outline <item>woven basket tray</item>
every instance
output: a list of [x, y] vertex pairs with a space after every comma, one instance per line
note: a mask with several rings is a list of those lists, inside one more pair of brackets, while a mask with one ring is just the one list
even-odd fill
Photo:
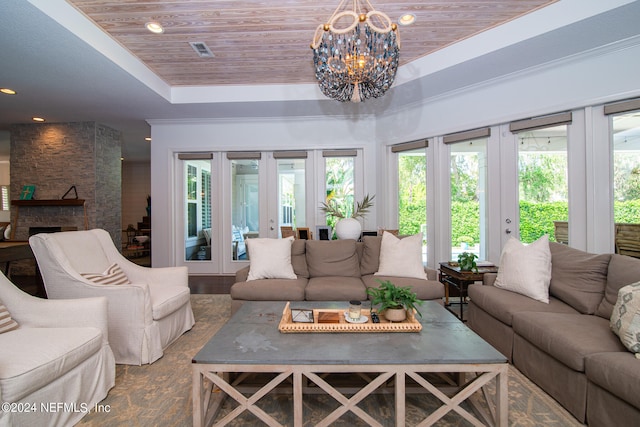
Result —
[[[344, 317], [345, 309], [313, 309], [314, 323], [293, 322], [291, 317], [290, 302], [286, 303], [278, 328], [281, 333], [368, 333], [391, 332], [418, 332], [422, 330], [422, 324], [415, 319], [414, 313], [408, 312], [406, 321], [392, 323], [385, 319], [383, 315], [379, 315], [380, 323], [372, 323], [369, 309], [363, 309], [361, 314], [369, 318], [367, 322], [359, 324], [347, 322]], [[339, 323], [316, 323], [320, 312], [333, 312], [339, 314]]]

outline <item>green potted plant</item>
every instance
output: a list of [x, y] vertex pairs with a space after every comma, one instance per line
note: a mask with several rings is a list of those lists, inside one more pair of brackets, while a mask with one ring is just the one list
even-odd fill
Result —
[[424, 302], [417, 298], [417, 294], [411, 291], [410, 287], [398, 287], [388, 280], [384, 281], [377, 279], [380, 284], [378, 288], [367, 288], [367, 294], [372, 297], [372, 305], [379, 305], [378, 309], [380, 313], [384, 314], [385, 318], [390, 321], [401, 321], [406, 319], [406, 310], [414, 310], [418, 315], [422, 316], [416, 305], [420, 305]]
[[360, 239], [361, 225], [357, 218], [363, 218], [369, 211], [372, 206], [375, 195], [371, 196], [367, 193], [361, 202], [357, 202], [354, 210], [350, 217], [346, 217], [345, 213], [342, 212], [336, 202], [332, 200], [321, 204], [320, 210], [335, 217], [338, 221], [335, 227], [336, 234], [339, 239]]
[[458, 255], [458, 262], [461, 271], [469, 271], [478, 272], [477, 265], [475, 259], [477, 259], [477, 255], [468, 252], [464, 252]]

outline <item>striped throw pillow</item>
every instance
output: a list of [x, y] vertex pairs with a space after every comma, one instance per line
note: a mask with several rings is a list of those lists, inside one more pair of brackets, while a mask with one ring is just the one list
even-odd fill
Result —
[[19, 327], [18, 323], [13, 319], [12, 319], [8, 310], [0, 300], [0, 334], [14, 330]]
[[115, 263], [110, 265], [104, 273], [82, 273], [81, 275], [85, 278], [97, 284], [108, 285], [119, 285], [131, 283], [128, 279], [126, 275], [118, 265]]

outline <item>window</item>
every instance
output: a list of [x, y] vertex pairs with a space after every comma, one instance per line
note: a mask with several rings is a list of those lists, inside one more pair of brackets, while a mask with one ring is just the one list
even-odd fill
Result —
[[614, 202], [614, 223], [640, 223], [640, 111], [613, 116], [613, 180]]
[[1, 199], [0, 197], [1, 208], [0, 210], [5, 211], [11, 210], [10, 209], [9, 190], [9, 186], [7, 185], [0, 185], [0, 191]]
[[567, 125], [561, 125], [518, 133], [518, 160], [520, 231], [520, 238], [522, 242], [527, 243], [533, 242], [545, 234], [549, 235], [550, 240], [568, 243], [568, 235], [566, 225], [568, 218], [567, 138]]
[[428, 140], [420, 140], [398, 144], [391, 147], [391, 152], [397, 154], [398, 192], [398, 235], [413, 235], [421, 232], [423, 238], [422, 245], [423, 263], [426, 263], [427, 243], [427, 212], [426, 208], [427, 194], [426, 183], [427, 164], [426, 149], [428, 145]]
[[486, 194], [487, 180], [486, 153], [487, 139], [483, 138], [450, 144], [450, 174], [451, 232], [452, 244], [451, 259], [456, 260], [459, 254], [463, 252], [471, 252], [483, 260], [486, 256], [486, 237], [487, 215]]
[[181, 153], [178, 157], [182, 162], [182, 167], [184, 179], [184, 216], [185, 220], [184, 229], [184, 261], [208, 261], [212, 259], [211, 251], [212, 223], [211, 162], [212, 154], [199, 154]]
[[[355, 160], [355, 151], [352, 156], [347, 156], [333, 157], [330, 152], [325, 154], [325, 190], [326, 188], [325, 203], [333, 203], [345, 217], [349, 217], [353, 213], [355, 192], [355, 176], [354, 172]], [[327, 215], [327, 224], [334, 229], [337, 219], [332, 215]]]
[[259, 189], [259, 161], [261, 157], [261, 153], [228, 153], [227, 157], [231, 160], [231, 189], [232, 249], [232, 260], [248, 260], [245, 242], [247, 238], [259, 237], [260, 215], [259, 202], [260, 198]]
[[282, 158], [277, 160], [278, 182], [278, 219], [279, 227], [284, 226], [290, 226], [294, 228], [306, 226], [306, 217], [305, 166], [305, 158]]

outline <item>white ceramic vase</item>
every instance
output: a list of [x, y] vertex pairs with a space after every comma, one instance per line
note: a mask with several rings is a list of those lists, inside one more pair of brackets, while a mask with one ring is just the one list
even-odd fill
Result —
[[395, 309], [386, 309], [383, 314], [386, 319], [391, 322], [401, 322], [405, 320], [406, 318], [406, 309], [402, 308], [397, 309], [393, 308]]
[[338, 221], [335, 226], [336, 236], [337, 234], [338, 239], [350, 239], [359, 240], [362, 228], [360, 223], [357, 219], [353, 218], [343, 218]]

